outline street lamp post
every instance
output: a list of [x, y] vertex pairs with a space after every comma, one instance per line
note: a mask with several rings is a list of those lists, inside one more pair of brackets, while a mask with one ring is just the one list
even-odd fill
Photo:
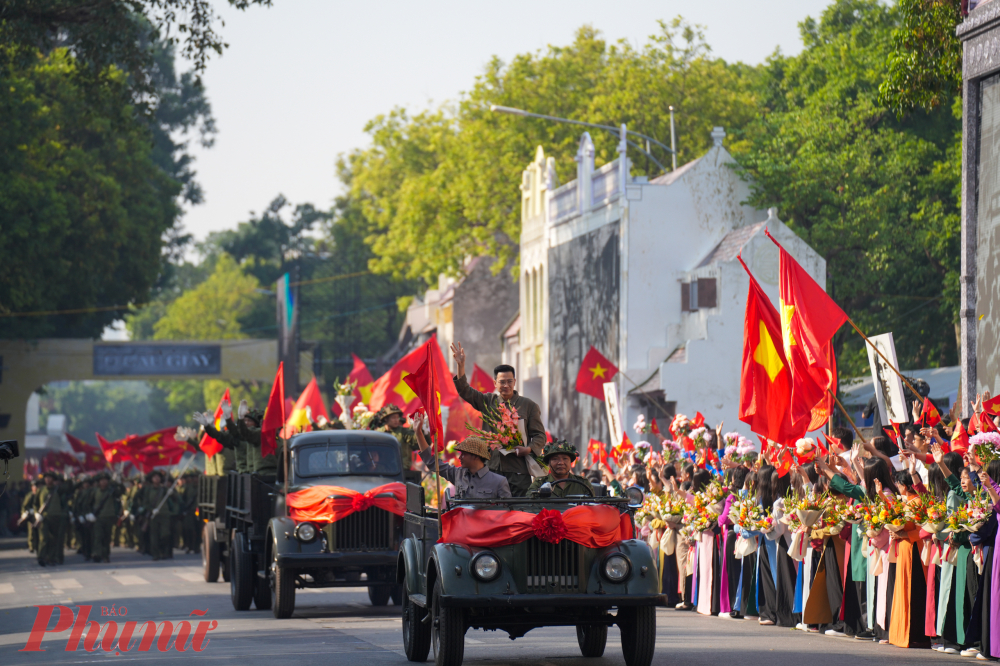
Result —
[[[623, 130], [612, 126], [591, 123], [542, 114], [538, 114], [515, 108], [497, 105], [490, 105], [490, 111], [525, 117], [535, 118], [601, 129], [618, 134]], [[639, 137], [657, 145], [675, 156], [675, 151], [652, 137], [626, 128], [624, 132], [628, 135]], [[628, 140], [626, 135], [625, 141], [631, 146], [644, 154], [658, 166], [661, 170], [666, 171], [666, 167], [648, 152], [634, 142]], [[676, 157], [673, 162], [676, 163]]]

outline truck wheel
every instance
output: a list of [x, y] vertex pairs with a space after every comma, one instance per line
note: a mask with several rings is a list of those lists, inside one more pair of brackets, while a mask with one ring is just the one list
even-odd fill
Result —
[[403, 597], [404, 591], [403, 585], [395, 585], [390, 588], [390, 596], [394, 605], [398, 606], [402, 605], [403, 601]]
[[295, 574], [279, 567], [275, 557], [268, 569], [273, 614], [276, 619], [290, 618], [294, 611], [295, 603]]
[[254, 585], [251, 554], [244, 549], [244, 534], [236, 533], [230, 543], [229, 556], [231, 595], [232, 603], [235, 610], [240, 611], [248, 610], [253, 599]]
[[386, 606], [389, 600], [391, 591], [389, 586], [383, 585], [376, 586], [368, 586], [368, 594], [371, 604], [377, 607]]
[[464, 612], [459, 609], [442, 607], [440, 603], [441, 590], [439, 581], [436, 581], [432, 592], [432, 645], [434, 652], [436, 666], [461, 666], [464, 656], [464, 636], [466, 630]]
[[205, 523], [203, 528], [202, 543], [201, 547], [203, 566], [203, 575], [206, 582], [213, 583], [218, 581], [220, 567], [219, 556], [219, 549], [216, 539], [215, 523], [212, 521]]
[[593, 625], [577, 625], [576, 630], [579, 646], [583, 657], [592, 658], [602, 657], [606, 648], [608, 627], [605, 625], [601, 626]]
[[409, 661], [425, 662], [430, 651], [431, 637], [431, 624], [425, 621], [428, 612], [426, 608], [421, 608], [411, 601], [404, 588], [402, 592], [402, 623], [404, 651]]
[[253, 575], [254, 585], [253, 600], [255, 607], [259, 610], [270, 610], [272, 607], [272, 595], [268, 579], [259, 577], [254, 570]]
[[626, 666], [649, 666], [652, 662], [655, 646], [656, 622], [655, 607], [651, 606], [619, 608], [618, 619], [617, 623], [620, 629], [623, 654]]

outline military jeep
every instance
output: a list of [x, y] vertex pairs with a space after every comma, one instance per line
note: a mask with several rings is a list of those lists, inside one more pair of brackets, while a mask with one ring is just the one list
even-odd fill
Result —
[[[287, 512], [284, 480], [280, 473], [275, 484], [269, 484], [254, 475], [235, 475], [228, 487], [227, 519], [232, 530], [229, 549], [229, 566], [234, 608], [248, 610], [251, 599], [258, 609], [271, 609], [276, 618], [289, 618], [294, 611], [296, 589], [367, 586], [371, 604], [384, 607], [391, 598], [397, 606], [402, 602], [402, 590], [395, 580], [396, 559], [402, 535], [403, 517], [375, 506], [356, 511], [335, 522], [297, 521]], [[390, 434], [367, 431], [324, 430], [295, 435], [289, 442], [289, 494], [314, 486], [336, 486], [359, 493], [393, 482], [403, 483], [399, 442]], [[279, 446], [279, 459], [284, 454]]]
[[[518, 544], [484, 548], [439, 542], [440, 520], [437, 509], [425, 506], [423, 488], [411, 483], [407, 485], [404, 538], [399, 551], [396, 580], [403, 585], [403, 613], [402, 624], [404, 651], [410, 661], [424, 662], [432, 649], [437, 666], [459, 666], [463, 661], [465, 632], [470, 628], [507, 631], [512, 641], [534, 628], [553, 626], [574, 626], [583, 657], [602, 657], [606, 647], [608, 626], [618, 624], [626, 666], [649, 666], [654, 655], [656, 625], [655, 607], [665, 601], [652, 551], [641, 539], [621, 540], [605, 548], [588, 548], [565, 538], [553, 544], [534, 536]], [[634, 511], [642, 502], [627, 498], [570, 496], [562, 498], [534, 496], [526, 498], [449, 500], [446, 509], [468, 507], [483, 511], [519, 511], [538, 514], [543, 508], [563, 512], [574, 506], [590, 504], [608, 505], [627, 515], [634, 531]]]

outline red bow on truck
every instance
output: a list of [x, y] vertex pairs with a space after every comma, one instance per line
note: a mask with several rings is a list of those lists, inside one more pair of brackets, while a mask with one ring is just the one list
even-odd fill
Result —
[[[405, 485], [397, 481], [370, 489], [363, 493], [351, 489], [335, 486], [315, 486], [289, 494], [287, 501], [291, 518], [297, 522], [336, 522], [355, 512], [363, 511], [373, 506], [401, 516], [405, 513]], [[391, 497], [383, 497], [387, 492]]]

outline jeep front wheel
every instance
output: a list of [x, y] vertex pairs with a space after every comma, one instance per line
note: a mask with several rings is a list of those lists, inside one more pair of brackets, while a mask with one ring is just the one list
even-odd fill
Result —
[[268, 574], [271, 597], [271, 604], [274, 617], [278, 619], [290, 618], [293, 613], [295, 606], [295, 576], [294, 572], [282, 569], [277, 562], [276, 553], [268, 567]]
[[620, 629], [623, 654], [626, 666], [650, 666], [653, 657], [655, 646], [656, 622], [655, 607], [651, 606], [619, 608], [617, 623]]
[[404, 587], [402, 594], [402, 624], [404, 651], [409, 661], [426, 662], [431, 644], [431, 625], [427, 617], [428, 610], [416, 605], [409, 597]]
[[606, 646], [608, 629], [607, 625], [577, 625], [576, 630], [578, 641], [582, 656], [588, 658], [595, 658], [603, 656]]
[[464, 636], [466, 631], [464, 614], [461, 609], [441, 607], [441, 590], [440, 581], [436, 581], [432, 592], [432, 643], [436, 666], [460, 666], [464, 658]]

